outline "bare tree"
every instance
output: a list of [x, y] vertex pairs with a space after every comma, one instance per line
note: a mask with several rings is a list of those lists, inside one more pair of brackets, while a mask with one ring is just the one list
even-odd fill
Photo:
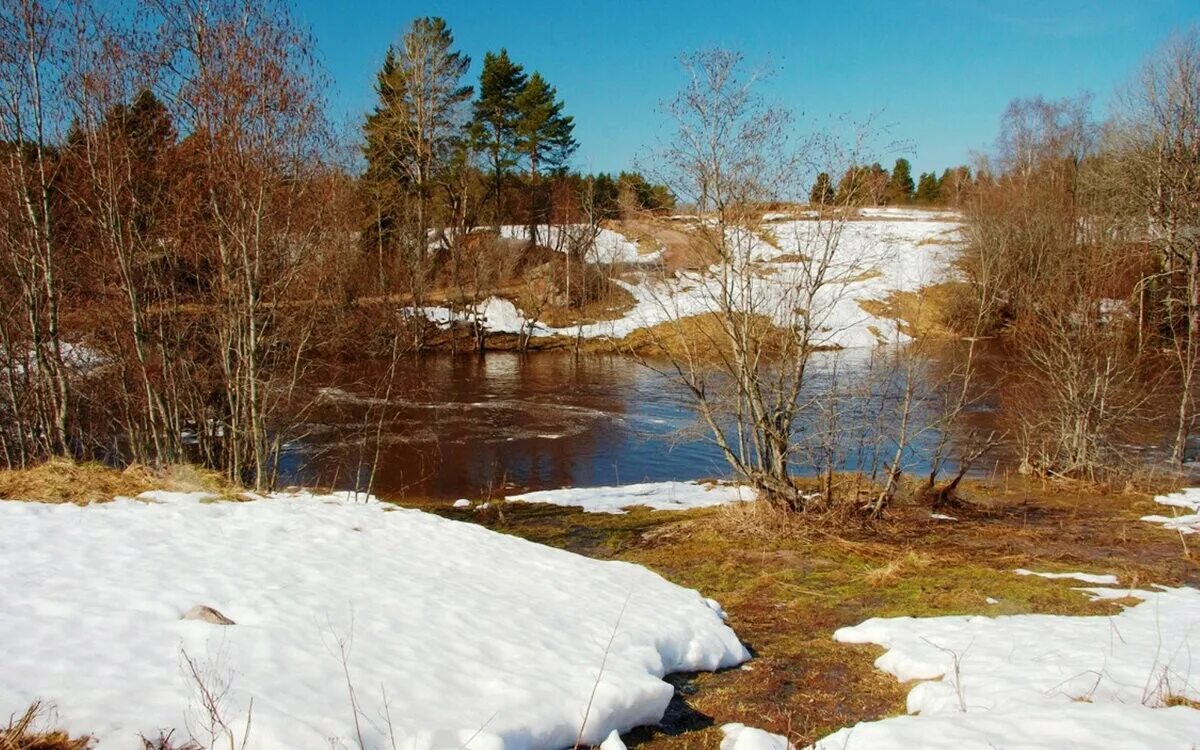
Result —
[[[668, 360], [665, 370], [684, 385], [708, 434], [737, 475], [761, 491], [774, 504], [791, 511], [802, 510], [808, 500], [791, 480], [792, 462], [803, 433], [821, 401], [809, 388], [815, 376], [814, 355], [834, 344], [838, 333], [850, 324], [840, 306], [850, 285], [870, 268], [869, 249], [844, 247], [840, 240], [849, 212], [832, 208], [811, 219], [770, 228], [763, 221], [763, 205], [802, 193], [795, 176], [808, 171], [833, 171], [828, 162], [842, 155], [832, 139], [814, 138], [795, 148], [788, 141], [792, 121], [788, 113], [768, 105], [754, 90], [759, 73], [746, 73], [739, 54], [717, 50], [683, 58], [688, 83], [668, 108], [678, 132], [662, 156], [671, 190], [698, 207], [694, 234], [698, 250], [713, 263], [704, 273], [671, 275], [656, 286], [655, 299], [667, 326], [650, 330], [655, 343]], [[771, 255], [782, 255], [785, 262], [763, 263]]]
[[56, 233], [54, 187], [60, 157], [54, 145], [64, 133], [66, 121], [62, 89], [66, 72], [64, 51], [69, 43], [75, 8], [69, 3], [45, 3], [38, 0], [18, 0], [0, 6], [0, 184], [0, 273], [6, 293], [12, 294], [3, 322], [9, 408], [32, 417], [18, 423], [22, 433], [8, 438], [21, 444], [17, 449], [21, 461], [38, 454], [66, 455], [71, 448], [70, 419], [73, 398], [60, 328], [62, 251]]
[[[316, 290], [304, 290], [305, 271], [334, 233], [325, 223], [328, 198], [322, 158], [326, 135], [308, 41], [280, 4], [229, 0], [218, 2], [179, 1], [163, 5], [161, 20], [179, 52], [174, 67], [181, 72], [176, 104], [185, 122], [196, 177], [189, 224], [180, 242], [196, 246], [213, 263], [213, 323], [224, 397], [216, 416], [222, 432], [226, 471], [235, 479], [245, 479], [260, 489], [270, 486], [280, 438], [270, 425], [273, 412], [291, 395], [304, 349], [309, 342]], [[311, 304], [288, 305], [299, 294]]]
[[1122, 98], [1112, 129], [1112, 143], [1120, 205], [1125, 213], [1133, 240], [1147, 240], [1161, 258], [1159, 271], [1145, 280], [1145, 287], [1166, 288], [1159, 294], [1179, 385], [1175, 412], [1172, 458], [1181, 462], [1196, 419], [1196, 391], [1200, 368], [1200, 31], [1194, 28], [1169, 40], [1144, 66]]

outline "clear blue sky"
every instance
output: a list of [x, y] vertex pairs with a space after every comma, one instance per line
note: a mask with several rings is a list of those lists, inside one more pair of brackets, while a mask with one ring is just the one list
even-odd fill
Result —
[[1039, 94], [1054, 98], [1091, 90], [1102, 115], [1113, 92], [1173, 30], [1200, 23], [1200, 0], [964, 0], [794, 1], [720, 0], [613, 2], [565, 0], [496, 3], [471, 0], [293, 0], [299, 20], [310, 25], [333, 85], [330, 98], [336, 120], [355, 124], [372, 104], [374, 75], [388, 47], [415, 16], [438, 15], [449, 21], [459, 49], [471, 56], [473, 80], [485, 52], [506, 47], [512, 57], [556, 85], [575, 121], [580, 148], [574, 165], [585, 170], [614, 171], [629, 167], [657, 141], [664, 121], [657, 109], [681, 84], [678, 54], [716, 45], [741, 50], [750, 62], [771, 62], [778, 71], [767, 93], [797, 112], [812, 117], [879, 114], [875, 122], [889, 125], [889, 138], [909, 144], [907, 155], [918, 172], [966, 162], [970, 153], [992, 145], [1002, 111], [1010, 99]]

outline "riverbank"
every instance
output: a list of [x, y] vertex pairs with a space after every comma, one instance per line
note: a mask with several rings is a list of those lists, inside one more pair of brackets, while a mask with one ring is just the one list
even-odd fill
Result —
[[[881, 648], [835, 641], [834, 632], [874, 617], [968, 615], [989, 617], [1032, 614], [1115, 615], [1133, 599], [1094, 600], [1078, 590], [1082, 581], [1015, 574], [1014, 570], [1116, 576], [1119, 590], [1200, 585], [1200, 573], [1182, 535], [1141, 518], [1170, 511], [1147, 494], [1109, 493], [1074, 485], [1013, 479], [998, 483], [967, 482], [963, 492], [967, 505], [937, 516], [915, 503], [896, 506], [885, 521], [871, 523], [846, 519], [788, 519], [741, 504], [676, 511], [639, 508], [633, 491], [625, 514], [593, 513], [559, 505], [489, 501], [455, 509], [442, 501], [406, 500], [405, 506], [599, 560], [633, 563], [721, 605], [729, 625], [753, 658], [742, 667], [712, 672], [686, 672], [667, 678], [673, 690], [661, 722], [623, 733], [626, 744], [648, 748], [710, 748], [719, 745], [723, 724], [742, 723], [786, 736], [800, 748], [843, 727], [903, 714], [909, 687], [873, 666]], [[431, 582], [478, 562], [476, 551], [446, 549], [442, 563], [416, 566]], [[611, 630], [613, 617], [595, 610], [572, 584], [564, 589], [574, 614]], [[377, 587], [370, 608], [385, 606], [391, 586], [369, 572], [390, 555], [360, 558], [364, 585]], [[280, 506], [279, 522], [294, 525], [312, 513], [341, 515], [335, 505], [312, 505]], [[383, 533], [358, 509], [334, 526], [354, 536]], [[296, 531], [276, 543], [298, 550], [321, 548], [331, 530], [314, 537]], [[259, 606], [248, 600], [234, 614], [253, 617]], [[169, 545], [173, 527], [166, 525], [156, 543]], [[237, 515], [249, 518], [255, 505], [238, 503]], [[1173, 701], [1189, 706], [1185, 684]], [[472, 616], [473, 628], [488, 628], [485, 619]], [[257, 522], [247, 528], [272, 529]]]

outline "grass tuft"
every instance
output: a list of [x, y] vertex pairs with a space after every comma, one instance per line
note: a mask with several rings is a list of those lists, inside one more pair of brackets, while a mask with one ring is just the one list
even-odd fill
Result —
[[85, 750], [92, 745], [92, 737], [72, 737], [64, 731], [42, 728], [51, 718], [53, 711], [40, 702], [34, 702], [19, 716], [14, 715], [10, 718], [6, 727], [0, 728], [0, 750]]
[[134, 464], [123, 470], [109, 467], [94, 462], [78, 463], [64, 459], [52, 459], [31, 468], [0, 470], [0, 499], [52, 503], [70, 503], [83, 505], [94, 502], [105, 502], [117, 497], [132, 497], [151, 490], [204, 491], [230, 499], [238, 495], [239, 491], [216, 472], [188, 465], [174, 465], [160, 469]]

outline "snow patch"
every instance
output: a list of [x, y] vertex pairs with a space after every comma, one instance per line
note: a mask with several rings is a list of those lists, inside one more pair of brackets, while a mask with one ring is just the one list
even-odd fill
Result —
[[1155, 503], [1173, 508], [1182, 508], [1190, 513], [1177, 513], [1170, 516], [1162, 515], [1151, 515], [1143, 516], [1141, 520], [1162, 525], [1166, 528], [1182, 534], [1189, 534], [1200, 533], [1200, 488], [1188, 488], [1176, 493], [1155, 497]]
[[1018, 575], [1025, 576], [1035, 576], [1053, 580], [1073, 579], [1086, 583], [1101, 585], [1114, 585], [1119, 583], [1119, 579], [1116, 575], [1108, 574], [1093, 574], [1081, 572], [1062, 573], [1044, 572], [1037, 572], [1021, 568], [1012, 571]]
[[1190, 588], [1165, 588], [1155, 591], [1113, 591], [1113, 597], [1135, 595], [1146, 600], [1113, 616], [1074, 617], [1046, 615], [873, 618], [857, 626], [839, 629], [833, 637], [843, 643], [876, 644], [888, 649], [874, 664], [902, 681], [921, 680], [908, 694], [908, 716], [863, 723], [837, 731], [814, 745], [819, 750], [848, 750], [887, 747], [958, 748], [1192, 748], [1200, 734], [1200, 711], [1186, 706], [1164, 707], [1170, 696], [1200, 700], [1200, 667], [1191, 656], [1200, 648], [1200, 591]]
[[541, 503], [581, 508], [587, 512], [614, 514], [622, 514], [630, 507], [643, 506], [656, 510], [682, 510], [755, 500], [756, 494], [753, 489], [742, 486], [710, 484], [691, 482], [668, 481], [664, 482], [635, 484], [612, 487], [572, 488], [539, 491], [509, 496], [507, 500], [516, 502]]
[[[366, 747], [391, 747], [385, 708], [398, 746], [413, 749], [527, 750], [573, 746], [595, 685], [583, 744], [599, 744], [612, 732], [659, 721], [673, 693], [665, 673], [733, 667], [750, 655], [704, 597], [630, 563], [598, 561], [434, 515], [340, 495], [277, 495], [245, 502], [215, 502], [201, 494], [159, 492], [88, 507], [0, 501], [0, 639], [5, 657], [0, 675], [0, 716], [21, 711], [36, 698], [56, 703], [64, 730], [98, 736], [98, 750], [141, 749], [140, 736], [174, 728], [177, 739], [199, 725], [195, 685], [184, 675], [184, 653], [215, 681], [229, 680], [222, 717], [240, 736], [253, 698], [249, 746], [269, 750], [358, 745], [340, 653], [343, 642]], [[237, 624], [221, 626], [180, 618], [195, 605], [211, 606]]]
[[723, 738], [720, 744], [720, 750], [793, 750], [793, 747], [784, 736], [769, 733], [764, 730], [746, 726], [740, 723], [730, 723], [722, 726]]

